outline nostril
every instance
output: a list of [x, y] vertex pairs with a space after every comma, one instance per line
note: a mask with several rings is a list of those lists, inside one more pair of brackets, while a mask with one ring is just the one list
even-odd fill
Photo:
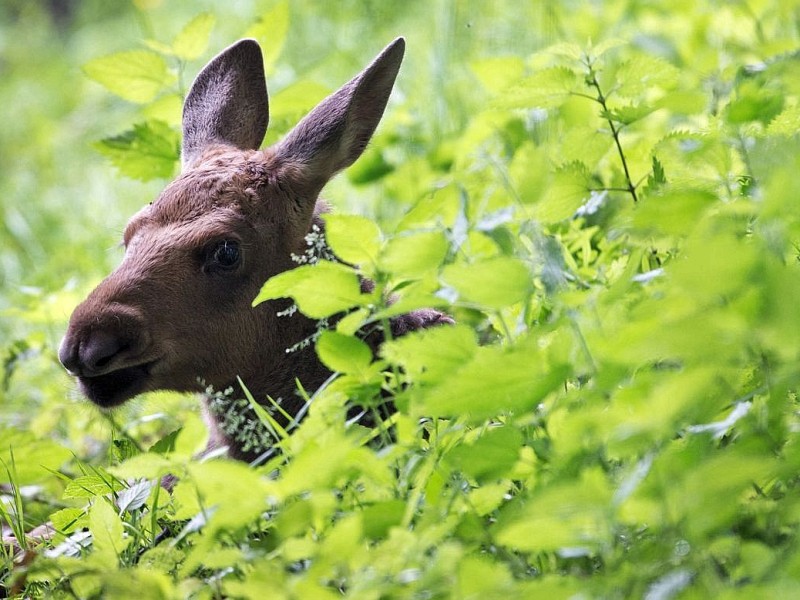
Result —
[[92, 332], [90, 336], [81, 343], [78, 352], [79, 363], [83, 370], [90, 373], [97, 374], [108, 371], [116, 359], [125, 353], [130, 347], [130, 343], [126, 340], [106, 331], [98, 330]]

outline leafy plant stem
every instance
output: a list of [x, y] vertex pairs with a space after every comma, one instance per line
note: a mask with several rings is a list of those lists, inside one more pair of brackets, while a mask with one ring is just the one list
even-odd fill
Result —
[[597, 96], [593, 99], [601, 105], [603, 114], [610, 128], [614, 142], [618, 152], [626, 180], [627, 184], [626, 190], [632, 197], [634, 204], [638, 202], [636, 187], [633, 183], [625, 155], [620, 140], [620, 128], [618, 128], [613, 119], [611, 119], [607, 104], [607, 99], [602, 90], [599, 83], [595, 72], [591, 65], [588, 65], [589, 72], [585, 81], [596, 90]]

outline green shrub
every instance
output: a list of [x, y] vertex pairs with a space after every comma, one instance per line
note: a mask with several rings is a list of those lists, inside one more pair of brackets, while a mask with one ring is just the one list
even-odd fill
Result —
[[[600, 5], [564, 2], [539, 9], [552, 22], [551, 43], [534, 52], [474, 56], [469, 83], [434, 89], [436, 100], [463, 94], [465, 126], [443, 131], [426, 100], [401, 100], [416, 73], [401, 74], [398, 97], [369, 152], [330, 193], [381, 197], [371, 209], [379, 221], [339, 212], [327, 218], [328, 243], [340, 257], [359, 266], [307, 265], [267, 281], [258, 299], [289, 296], [311, 317], [324, 318], [347, 307], [353, 312], [317, 340], [317, 352], [337, 376], [313, 395], [310, 414], [265, 465], [254, 468], [220, 459], [200, 462], [191, 457], [203, 446], [203, 427], [196, 415], [115, 423], [107, 454], [87, 451], [77, 429], [93, 418], [83, 412], [58, 425], [43, 415], [29, 418], [31, 433], [2, 431], [0, 480], [11, 492], [2, 516], [14, 523], [52, 520], [60, 535], [24, 569], [8, 560], [4, 583], [30, 595], [122, 597], [133, 588], [146, 597], [608, 597], [612, 598], [783, 597], [794, 593], [798, 582], [800, 317], [792, 299], [800, 296], [800, 183], [798, 12], [792, 3], [643, 3], [618, 1]], [[173, 67], [204, 56], [215, 19], [207, 13], [189, 22], [171, 42], [94, 59], [83, 68], [87, 75], [142, 108], [130, 129], [95, 144], [124, 175], [147, 180], [171, 176], [177, 162], [180, 86]], [[387, 342], [375, 362], [355, 335], [359, 328], [424, 305], [451, 311], [459, 325], [418, 332]], [[284, 79], [274, 99], [276, 136], [326, 90], [309, 78]], [[276, 70], [295, 14], [280, 2], [248, 32], [266, 40], [267, 69]], [[5, 387], [21, 364], [30, 388], [41, 378], [34, 355], [52, 355], [52, 347], [31, 333], [6, 346]], [[392, 397], [399, 411], [378, 430], [344, 424], [348, 402], [378, 406], [384, 393]], [[48, 302], [71, 303], [80, 295], [68, 292], [14, 315], [36, 329]], [[377, 282], [372, 295], [350, 294], [358, 274]], [[181, 477], [171, 496], [155, 483], [167, 472]], [[162, 406], [185, 407], [185, 399], [161, 395]], [[486, 6], [469, 9], [499, 27]], [[53, 385], [42, 378], [39, 394], [54, 397]], [[34, 483], [40, 487], [37, 498], [18, 493]], [[474, 23], [453, 8], [454, 22]]]

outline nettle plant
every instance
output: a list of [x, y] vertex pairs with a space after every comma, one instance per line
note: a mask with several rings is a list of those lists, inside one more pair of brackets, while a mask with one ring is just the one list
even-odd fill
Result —
[[[315, 392], [304, 422], [289, 433], [251, 404], [277, 440], [277, 452], [256, 468], [235, 461], [191, 459], [203, 440], [197, 416], [144, 451], [118, 443], [115, 464], [74, 476], [64, 496], [77, 505], [52, 514], [59, 544], [33, 563], [24, 586], [90, 596], [138, 587], [154, 597], [505, 596], [648, 598], [779, 595], [795, 590], [800, 564], [798, 517], [800, 316], [791, 299], [800, 295], [798, 190], [798, 98], [796, 32], [757, 45], [760, 61], [750, 52], [698, 42], [699, 36], [679, 37], [668, 31], [654, 43], [630, 36], [585, 47], [561, 44], [529, 56], [484, 59], [470, 65], [487, 98], [466, 129], [448, 140], [426, 140], [433, 150], [393, 166], [387, 159], [368, 180], [408, 208], [395, 224], [381, 226], [361, 216], [326, 215], [324, 246], [313, 231], [307, 242], [321, 252], [296, 251], [297, 267], [266, 280], [253, 303], [288, 297], [311, 320], [348, 313], [308, 341], [333, 375]], [[447, 307], [459, 324], [387, 339], [376, 356], [356, 333], [423, 306]], [[157, 125], [149, 120], [121, 138], [114, 162], [142, 161]], [[397, 410], [377, 429], [345, 422], [347, 405], [376, 406], [390, 397]], [[181, 477], [169, 497], [156, 483], [167, 472]], [[361, 294], [358, 277], [374, 280], [374, 293]], [[327, 245], [344, 263], [324, 261]]]

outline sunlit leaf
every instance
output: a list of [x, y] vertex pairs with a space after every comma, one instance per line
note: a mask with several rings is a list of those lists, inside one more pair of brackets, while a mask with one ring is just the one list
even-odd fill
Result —
[[496, 539], [499, 543], [519, 550], [536, 551], [548, 550], [553, 551], [585, 548], [587, 554], [609, 539], [610, 531], [606, 513], [606, 504], [610, 496], [610, 490], [604, 475], [597, 470], [586, 469], [578, 480], [557, 483], [532, 494], [526, 503], [509, 508], [501, 517], [496, 528]]
[[152, 101], [156, 96], [160, 92], [174, 81], [174, 76], [169, 70], [163, 57], [154, 52], [145, 50], [132, 50], [118, 53], [94, 59], [86, 64], [83, 68], [86, 75], [104, 86], [110, 91], [126, 100], [142, 104]]
[[92, 534], [92, 545], [95, 553], [106, 565], [112, 565], [116, 563], [119, 555], [127, 545], [123, 539], [123, 525], [121, 519], [110, 503], [98, 497], [89, 512], [89, 528]]
[[268, 300], [290, 297], [294, 299], [305, 314], [313, 318], [323, 318], [358, 305], [362, 302], [361, 288], [357, 275], [352, 269], [341, 264], [321, 260], [318, 264], [301, 266], [277, 275], [266, 282], [253, 302], [256, 305]]
[[504, 478], [517, 460], [522, 442], [522, 435], [515, 427], [492, 427], [477, 439], [474, 443], [462, 444], [452, 449], [446, 456], [446, 461], [456, 469], [465, 473], [469, 476], [479, 480]]
[[211, 32], [216, 22], [216, 17], [210, 13], [201, 13], [192, 19], [177, 35], [172, 43], [172, 50], [177, 57], [184, 60], [193, 60], [201, 56], [206, 50]]
[[53, 476], [51, 471], [56, 471], [72, 457], [72, 452], [51, 440], [44, 440], [38, 439], [30, 433], [12, 429], [4, 428], [0, 432], [0, 482], [21, 485], [37, 483]]
[[368, 367], [372, 359], [372, 352], [365, 342], [355, 337], [331, 331], [324, 331], [316, 343], [316, 351], [325, 365], [334, 371], [345, 373], [356, 373]]
[[413, 277], [422, 275], [439, 267], [446, 256], [449, 246], [443, 234], [437, 231], [431, 232], [418, 232], [393, 237], [382, 250], [379, 262], [379, 269], [398, 277]]
[[571, 93], [580, 89], [580, 78], [576, 72], [566, 67], [552, 67], [538, 72], [517, 82], [505, 90], [503, 94], [495, 99], [492, 104], [495, 108], [549, 108], [557, 106], [565, 102]]
[[402, 366], [412, 380], [431, 383], [439, 380], [471, 359], [478, 348], [474, 333], [468, 327], [459, 325], [452, 327], [439, 327], [418, 331], [382, 345], [382, 355], [389, 360]]
[[104, 155], [126, 176], [145, 181], [160, 178], [166, 178], [173, 175], [178, 161], [180, 144], [178, 132], [161, 121], [148, 121], [136, 125], [130, 130], [120, 135], [104, 139], [96, 144], [95, 148]]
[[265, 69], [269, 74], [273, 71], [284, 46], [289, 32], [290, 15], [289, 2], [285, 0], [276, 3], [273, 7], [259, 17], [255, 23], [246, 31], [245, 36], [255, 38], [261, 45]]
[[523, 300], [531, 287], [531, 275], [529, 269], [518, 260], [508, 257], [496, 257], [470, 264], [460, 263], [449, 265], [443, 270], [442, 277], [445, 283], [455, 289], [462, 301], [492, 308], [501, 308]]
[[357, 215], [348, 215], [328, 214], [323, 217], [326, 223], [325, 236], [327, 241], [336, 255], [344, 261], [352, 264], [368, 266], [375, 262], [380, 246], [381, 233], [378, 227], [373, 221]]
[[592, 178], [585, 164], [574, 162], [559, 168], [554, 175], [549, 186], [535, 208], [538, 218], [545, 222], [554, 222], [566, 219], [574, 215], [576, 210], [580, 207], [589, 196], [592, 185]]

